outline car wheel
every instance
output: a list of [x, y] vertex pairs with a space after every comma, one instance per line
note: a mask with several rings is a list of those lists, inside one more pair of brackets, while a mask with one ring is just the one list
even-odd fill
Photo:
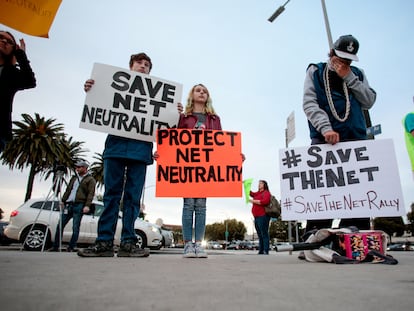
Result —
[[137, 245], [142, 249], [147, 247], [147, 239], [146, 235], [142, 231], [136, 230], [135, 233], [136, 233], [137, 241]]
[[45, 240], [47, 229], [46, 227], [42, 226], [34, 226], [31, 230], [31, 227], [27, 228], [26, 232], [23, 236], [22, 241], [24, 244], [23, 246], [25, 250], [30, 251], [41, 251], [43, 246], [43, 244], [45, 244], [44, 249], [48, 249], [50, 247], [51, 243], [50, 234], [47, 234], [47, 238], [45, 242]]

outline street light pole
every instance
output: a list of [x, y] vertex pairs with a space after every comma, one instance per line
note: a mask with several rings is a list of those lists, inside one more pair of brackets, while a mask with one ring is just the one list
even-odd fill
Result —
[[327, 13], [325, 2], [325, 0], [321, 0], [322, 7], [324, 16], [325, 26], [328, 38], [329, 49], [332, 49], [333, 47], [333, 42], [332, 38], [331, 31], [328, 18]]
[[285, 9], [285, 7], [290, 0], [287, 1], [274, 12], [271, 17], [269, 17], [268, 21], [271, 22], [273, 22]]
[[[329, 48], [331, 49], [333, 46], [333, 42], [330, 27], [327, 12], [325, 2], [325, 0], [321, 0], [325, 24], [326, 32], [327, 32]], [[273, 22], [276, 18], [284, 12], [285, 8], [285, 7], [290, 0], [288, 0], [273, 13], [268, 19], [269, 22]]]
[[[333, 49], [333, 43], [330, 26], [327, 13], [325, 2], [325, 0], [321, 0], [322, 7], [325, 25], [326, 30], [328, 39], [329, 49]], [[269, 22], [273, 22], [280, 14], [282, 14], [285, 9], [285, 7], [290, 0], [288, 0], [281, 6], [276, 10], [268, 20]], [[289, 221], [288, 224], [288, 236], [289, 244], [292, 240], [292, 228], [291, 221]], [[288, 146], [288, 131], [286, 128], [285, 132], [286, 144], [286, 149]], [[298, 243], [298, 224], [299, 223], [295, 222], [296, 226], [296, 240]]]

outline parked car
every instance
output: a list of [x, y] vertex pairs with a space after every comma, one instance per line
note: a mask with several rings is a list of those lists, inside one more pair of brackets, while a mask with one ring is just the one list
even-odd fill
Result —
[[250, 250], [257, 250], [259, 248], [258, 245], [255, 244], [251, 241], [241, 241], [239, 245], [239, 249]]
[[241, 249], [240, 245], [241, 241], [233, 241], [227, 246], [227, 250], [237, 250]]
[[410, 245], [408, 245], [408, 249], [407, 250], [407, 245], [404, 243], [392, 243], [387, 246], [387, 251], [414, 251], [414, 247]]
[[17, 243], [18, 241], [8, 238], [4, 233], [4, 228], [10, 223], [6, 221], [0, 221], [0, 245], [7, 246], [13, 243]]
[[207, 244], [207, 249], [221, 249], [224, 247], [221, 244], [216, 241], [208, 241]]
[[[57, 200], [49, 201], [45, 201], [41, 199], [30, 199], [23, 204], [17, 209], [11, 212], [9, 225], [5, 229], [5, 235], [9, 238], [17, 240], [23, 244], [24, 249], [31, 251], [38, 251], [49, 248], [54, 240], [56, 228], [59, 221], [59, 203]], [[79, 234], [78, 245], [87, 245], [94, 244], [97, 237], [97, 226], [99, 218], [103, 211], [104, 207], [102, 202], [98, 201], [94, 201], [91, 207], [92, 213], [83, 215]], [[138, 245], [143, 248], [148, 247], [151, 249], [161, 249], [162, 237], [159, 227], [153, 224], [140, 219], [135, 220], [135, 230], [138, 241]], [[72, 219], [65, 227], [62, 238], [62, 243], [68, 243], [72, 234]], [[122, 227], [122, 213], [120, 212], [116, 230], [114, 244], [119, 246]]]

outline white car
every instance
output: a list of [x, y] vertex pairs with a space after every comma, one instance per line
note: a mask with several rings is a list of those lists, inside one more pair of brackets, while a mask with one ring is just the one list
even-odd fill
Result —
[[[24, 249], [32, 251], [38, 251], [49, 248], [54, 240], [57, 225], [59, 221], [59, 202], [55, 200], [53, 201], [45, 201], [41, 199], [30, 199], [23, 204], [17, 209], [11, 212], [9, 225], [4, 230], [4, 234], [9, 238], [17, 240], [23, 244]], [[94, 244], [97, 237], [97, 227], [99, 218], [104, 208], [103, 203], [99, 201], [94, 201], [91, 210], [94, 210], [93, 214], [84, 214], [81, 222], [78, 245], [87, 245]], [[162, 235], [158, 226], [138, 218], [135, 222], [135, 230], [137, 237], [139, 246], [143, 248], [147, 247], [151, 249], [160, 249], [162, 245]], [[66, 225], [63, 233], [62, 242], [69, 243], [72, 233], [72, 219]], [[119, 246], [122, 227], [122, 220], [118, 219], [114, 243]], [[122, 214], [120, 213], [119, 219]]]

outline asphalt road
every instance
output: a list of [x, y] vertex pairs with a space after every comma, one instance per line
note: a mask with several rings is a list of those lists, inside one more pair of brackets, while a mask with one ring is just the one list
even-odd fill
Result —
[[414, 305], [414, 252], [391, 252], [400, 263], [394, 266], [368, 263], [352, 265], [337, 265], [329, 263], [310, 263], [297, 259], [297, 254], [271, 252], [269, 256], [258, 255], [253, 251], [210, 251], [207, 259], [182, 259], [181, 249], [169, 249], [152, 252], [149, 258], [80, 258], [74, 253], [25, 252], [13, 247], [0, 247], [0, 302], [3, 310], [141, 310], [185, 310], [281, 310], [286, 311], [297, 310], [340, 311], [359, 310], [363, 311], [394, 310], [412, 310]]

